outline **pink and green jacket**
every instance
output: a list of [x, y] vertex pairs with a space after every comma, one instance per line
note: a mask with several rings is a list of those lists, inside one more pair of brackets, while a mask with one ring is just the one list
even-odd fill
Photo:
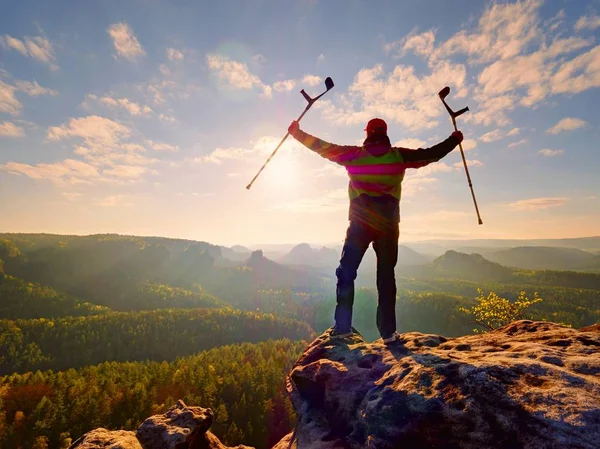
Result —
[[301, 143], [325, 158], [345, 167], [349, 175], [349, 188], [350, 206], [349, 219], [367, 224], [377, 229], [382, 229], [397, 224], [400, 220], [399, 204], [401, 196], [401, 184], [407, 168], [419, 168], [438, 161], [452, 151], [459, 143], [458, 138], [452, 136], [433, 147], [415, 150], [397, 147], [392, 147], [387, 136], [374, 136], [374, 138], [367, 138], [362, 146], [340, 146], [322, 140], [299, 129], [292, 135]]

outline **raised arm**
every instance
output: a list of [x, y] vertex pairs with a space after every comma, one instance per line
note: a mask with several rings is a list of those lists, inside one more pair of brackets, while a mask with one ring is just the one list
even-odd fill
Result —
[[409, 149], [401, 148], [398, 149], [408, 169], [409, 168], [416, 168], [423, 167], [433, 162], [437, 162], [451, 152], [463, 139], [462, 133], [459, 131], [454, 131], [451, 136], [442, 142], [429, 148], [413, 150]]
[[309, 134], [300, 129], [298, 124], [295, 120], [290, 126], [288, 130], [293, 137], [305, 146], [328, 160], [335, 162], [341, 165], [345, 165], [352, 160], [355, 159], [361, 147], [353, 146], [343, 146], [332, 144]]

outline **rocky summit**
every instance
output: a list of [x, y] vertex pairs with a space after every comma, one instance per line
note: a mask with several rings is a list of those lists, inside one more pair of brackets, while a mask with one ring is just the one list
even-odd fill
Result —
[[522, 320], [488, 333], [451, 339], [414, 332], [402, 334], [401, 340], [385, 346], [381, 340], [367, 344], [360, 335], [333, 341], [327, 332], [316, 339], [296, 363], [288, 377], [288, 389], [299, 418], [296, 429], [277, 445], [275, 449], [302, 448], [326, 449], [341, 448], [528, 448], [599, 448], [600, 444], [600, 337], [597, 326], [578, 330], [551, 323]]
[[[298, 416], [296, 428], [272, 449], [420, 448], [461, 449], [503, 448], [544, 449], [566, 448], [597, 449], [600, 445], [600, 325], [578, 330], [552, 323], [521, 320], [489, 333], [449, 339], [441, 336], [414, 332], [402, 334], [400, 340], [386, 345], [381, 339], [369, 344], [357, 333], [345, 339], [332, 339], [328, 330], [312, 342], [293, 367], [287, 378], [287, 387]], [[222, 444], [209, 430], [213, 415], [209, 408], [188, 407], [180, 401], [167, 412], [147, 419], [135, 433], [97, 429], [83, 436], [70, 447], [80, 449], [112, 448], [175, 449], [224, 448]]]

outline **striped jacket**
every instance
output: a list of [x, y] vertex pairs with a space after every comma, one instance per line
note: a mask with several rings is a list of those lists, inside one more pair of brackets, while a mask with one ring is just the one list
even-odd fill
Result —
[[349, 175], [349, 190], [350, 204], [349, 219], [367, 224], [377, 229], [383, 229], [387, 227], [397, 225], [400, 220], [399, 204], [401, 196], [401, 185], [406, 168], [419, 168], [438, 161], [452, 151], [459, 143], [458, 138], [452, 136], [440, 143], [430, 148], [413, 150], [404, 148], [392, 147], [387, 136], [375, 136], [375, 139], [367, 138], [362, 146], [341, 146], [324, 141], [299, 129], [292, 135], [301, 143], [325, 158], [345, 167]]

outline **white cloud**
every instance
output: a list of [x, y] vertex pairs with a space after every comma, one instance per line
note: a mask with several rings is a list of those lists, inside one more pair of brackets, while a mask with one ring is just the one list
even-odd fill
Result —
[[248, 160], [255, 151], [251, 149], [231, 147], [229, 148], [217, 148], [211, 152], [208, 156], [201, 157], [196, 159], [195, 162], [206, 162], [210, 163], [219, 164], [226, 160]]
[[324, 62], [325, 58], [326, 57], [322, 54], [320, 54], [317, 58], [317, 63], [321, 63]]
[[538, 153], [544, 156], [549, 157], [557, 156], [564, 153], [564, 150], [560, 149], [559, 150], [549, 149], [541, 149], [543, 150], [539, 150]]
[[423, 177], [428, 177], [434, 173], [453, 172], [452, 168], [443, 162], [435, 162], [437, 163], [432, 163], [424, 167], [419, 168], [416, 172], [416, 176]]
[[259, 78], [251, 73], [250, 72], [246, 64], [231, 60], [227, 57], [215, 54], [208, 54], [206, 58], [209, 69], [215, 73], [219, 78], [225, 81], [229, 85], [234, 88], [241, 89], [251, 89], [255, 87], [262, 87], [263, 84]]
[[424, 148], [424, 146], [426, 142], [420, 139], [416, 138], [407, 138], [396, 141], [393, 145], [394, 147], [398, 147], [412, 149]]
[[600, 16], [597, 15], [593, 16], [583, 16], [579, 18], [574, 27], [574, 30], [578, 32], [587, 29], [593, 30], [600, 27]]
[[36, 81], [31, 82], [29, 81], [16, 81], [15, 86], [17, 90], [22, 91], [31, 96], [35, 96], [46, 95], [54, 96], [58, 95], [58, 91], [40, 86]]
[[113, 147], [117, 146], [122, 137], [129, 136], [130, 132], [129, 128], [121, 124], [106, 118], [93, 115], [75, 119], [70, 119], [68, 123], [57, 127], [50, 127], [47, 134], [48, 140], [58, 140], [73, 137], [78, 137], [84, 140], [87, 145], [92, 147], [103, 146]]
[[514, 3], [490, 3], [479, 20], [475, 31], [471, 32], [463, 30], [452, 37], [441, 45], [434, 53], [433, 58], [438, 60], [457, 53], [464, 53], [468, 55], [472, 63], [480, 63], [500, 59], [508, 59], [516, 56], [540, 35], [541, 31], [538, 25], [538, 12], [543, 0], [526, 0]]
[[569, 131], [573, 130], [578, 129], [585, 126], [587, 122], [583, 120], [578, 118], [567, 117], [562, 119], [555, 125], [547, 130], [546, 132], [553, 134], [557, 134], [563, 131]]
[[121, 178], [135, 179], [140, 177], [149, 170], [145, 167], [120, 165], [114, 165], [111, 169], [107, 169], [103, 170], [103, 175], [113, 176]]
[[509, 207], [516, 210], [527, 210], [531, 211], [547, 209], [553, 207], [559, 207], [564, 205], [569, 202], [570, 198], [564, 197], [548, 197], [546, 198], [537, 198], [521, 200], [514, 202], [508, 204], [508, 208]]
[[514, 136], [519, 134], [520, 130], [520, 128], [516, 127], [512, 129], [507, 133], [507, 136]]
[[7, 137], [23, 137], [25, 134], [23, 128], [16, 125], [11, 122], [5, 121], [0, 124], [0, 136]]
[[7, 49], [13, 49], [25, 56], [30, 57], [44, 63], [48, 64], [52, 71], [59, 69], [55, 62], [55, 58], [53, 46], [47, 38], [40, 36], [31, 37], [27, 36], [22, 40], [13, 37], [9, 35], [0, 36], [0, 46], [1, 46]]
[[325, 118], [339, 125], [363, 124], [373, 117], [380, 117], [400, 124], [415, 130], [435, 127], [439, 123], [435, 119], [443, 113], [436, 92], [450, 81], [456, 90], [460, 91], [465, 87], [466, 69], [463, 65], [444, 62], [435, 66], [429, 75], [420, 76], [416, 74], [413, 66], [397, 65], [391, 73], [385, 73], [382, 64], [360, 70], [346, 93], [340, 96], [340, 106], [335, 106], [329, 101], [324, 101], [319, 106]]
[[310, 86], [314, 86], [318, 85], [322, 82], [322, 78], [319, 76], [308, 74], [302, 78], [301, 83], [304, 85]]
[[51, 164], [42, 164], [32, 165], [13, 162], [9, 162], [0, 166], [0, 170], [15, 174], [24, 175], [34, 179], [47, 179], [59, 185], [67, 185], [90, 184], [90, 179], [99, 178], [99, 171], [91, 165], [84, 162], [71, 159], [67, 159], [63, 161]]
[[87, 96], [87, 99], [97, 101], [102, 104], [114, 108], [120, 108], [124, 109], [133, 116], [143, 115], [147, 115], [153, 112], [151, 108], [147, 105], [143, 106], [130, 100], [126, 98], [115, 98], [107, 96], [101, 97], [91, 94]]
[[501, 131], [498, 129], [495, 130], [487, 133], [481, 136], [480, 140], [487, 143], [499, 140], [503, 137]]
[[527, 140], [525, 139], [524, 139], [508, 144], [508, 147], [511, 148], [518, 146], [527, 142]]
[[435, 31], [431, 30], [418, 34], [409, 34], [407, 37], [395, 42], [384, 44], [384, 50], [388, 53], [399, 49], [400, 51], [396, 56], [404, 56], [407, 52], [412, 50], [415, 54], [429, 58], [433, 50], [435, 39]]
[[296, 85], [296, 81], [294, 80], [283, 80], [285, 81], [280, 81], [273, 83], [273, 89], [278, 92], [288, 92], [294, 89]]
[[145, 52], [128, 24], [124, 23], [117, 23], [110, 26], [107, 30], [108, 33], [112, 39], [115, 50], [120, 57], [133, 61], [139, 56], [145, 55]]
[[553, 93], [578, 93], [591, 88], [600, 86], [600, 44], [587, 52], [579, 55], [573, 59], [560, 65], [560, 69], [556, 73], [551, 80], [551, 88]]
[[7, 84], [0, 80], [0, 113], [7, 113], [12, 115], [16, 115], [20, 114], [22, 108], [22, 104], [15, 98], [15, 88], [12, 86]]
[[172, 61], [180, 61], [184, 59], [184, 54], [180, 51], [174, 48], [168, 48], [167, 51], [167, 58]]
[[463, 150], [466, 152], [476, 148], [477, 144], [476, 140], [472, 139], [464, 139], [462, 143]]
[[179, 149], [179, 147], [175, 145], [171, 145], [166, 143], [160, 142], [155, 142], [151, 140], [146, 140], [145, 143], [150, 146], [153, 150], [158, 151], [166, 151], [177, 152]]

